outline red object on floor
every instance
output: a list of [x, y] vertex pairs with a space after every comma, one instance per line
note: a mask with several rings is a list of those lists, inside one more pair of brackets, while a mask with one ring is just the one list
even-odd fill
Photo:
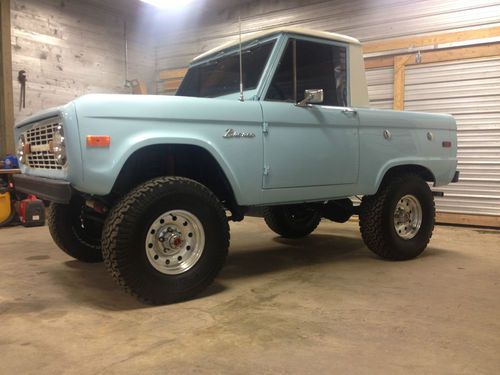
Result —
[[44, 225], [45, 221], [45, 208], [43, 202], [33, 195], [28, 195], [27, 199], [24, 199], [19, 202], [18, 215], [22, 225], [28, 227], [36, 226], [40, 226]]

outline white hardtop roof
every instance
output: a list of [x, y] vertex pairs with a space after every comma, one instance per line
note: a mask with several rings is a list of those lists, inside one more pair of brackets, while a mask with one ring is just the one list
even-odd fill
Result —
[[[282, 33], [303, 35], [347, 43], [359, 45], [361, 44], [357, 39], [344, 35], [330, 32], [318, 31], [300, 28], [293, 28], [277, 28], [260, 32], [253, 33], [242, 36], [241, 41], [243, 43], [256, 39]], [[193, 61], [196, 61], [218, 52], [239, 45], [239, 38], [225, 43], [206, 52], [194, 58]]]

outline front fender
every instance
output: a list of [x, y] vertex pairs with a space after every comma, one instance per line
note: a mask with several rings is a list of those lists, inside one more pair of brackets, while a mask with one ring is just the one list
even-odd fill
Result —
[[[126, 142], [122, 142], [113, 149], [84, 149], [83, 158], [85, 167], [84, 172], [84, 186], [75, 186], [76, 189], [85, 191], [92, 194], [101, 195], [109, 194], [120, 172], [129, 158], [137, 151], [147, 146], [160, 145], [189, 145], [201, 147], [211, 154], [223, 171], [227, 178], [236, 197], [242, 194], [240, 184], [234, 172], [226, 159], [219, 149], [213, 144], [207, 141], [191, 137], [159, 137], [152, 134], [142, 133], [131, 137]], [[111, 155], [112, 151], [117, 156], [115, 159]]]
[[[74, 185], [76, 189], [90, 194], [101, 195], [109, 194], [121, 170], [130, 156], [141, 148], [154, 145], [168, 144], [191, 145], [205, 149], [218, 163], [231, 186], [238, 204], [246, 205], [261, 201], [262, 167], [263, 163], [262, 146], [262, 112], [258, 101], [245, 101], [175, 97], [137, 97], [123, 96], [92, 96], [78, 100], [76, 105], [80, 138], [83, 172], [82, 182]], [[86, 142], [86, 135], [106, 135], [111, 137], [110, 147], [87, 147]], [[233, 129], [237, 132], [246, 133], [253, 133], [255, 137], [245, 138], [223, 138], [227, 129]]]

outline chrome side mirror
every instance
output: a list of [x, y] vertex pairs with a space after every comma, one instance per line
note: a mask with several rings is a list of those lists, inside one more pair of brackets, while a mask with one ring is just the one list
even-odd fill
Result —
[[324, 98], [324, 94], [323, 89], [306, 89], [304, 93], [304, 99], [297, 103], [298, 104], [295, 105], [304, 107], [310, 104], [318, 104], [323, 103]]

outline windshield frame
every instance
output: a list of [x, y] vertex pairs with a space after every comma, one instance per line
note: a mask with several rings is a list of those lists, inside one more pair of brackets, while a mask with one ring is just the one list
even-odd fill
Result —
[[[266, 78], [269, 73], [270, 67], [275, 58], [281, 39], [282, 34], [273, 34], [275, 35], [270, 35], [263, 38], [257, 38], [247, 41], [242, 44], [242, 51], [249, 48], [269, 42], [275, 42], [268, 57], [258, 81], [257, 85], [255, 88], [248, 90], [243, 86], [243, 91], [245, 100], [258, 100], [260, 97], [259, 93], [261, 93], [263, 84], [266, 80]], [[238, 54], [240, 49], [239, 45], [235, 45], [221, 51], [219, 51], [204, 58], [193, 62], [189, 65], [189, 69], [215, 61], [221, 58]], [[235, 98], [239, 97], [239, 89], [238, 91], [210, 98], [216, 99], [217, 98]], [[243, 65], [243, 71], [245, 71], [245, 65]], [[207, 97], [199, 97], [203, 99]]]

